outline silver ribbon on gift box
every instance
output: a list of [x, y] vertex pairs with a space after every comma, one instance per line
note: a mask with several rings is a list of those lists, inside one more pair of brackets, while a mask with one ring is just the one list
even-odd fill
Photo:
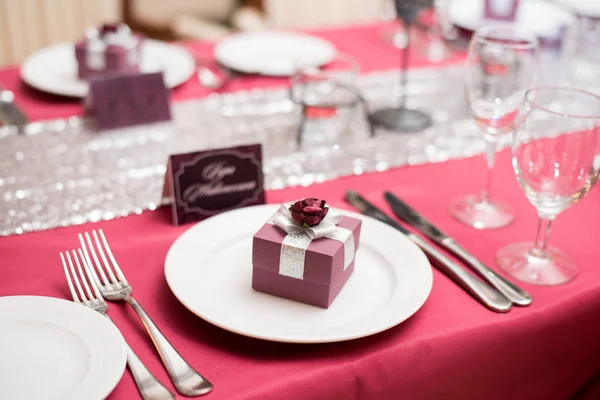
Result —
[[106, 51], [109, 46], [118, 46], [124, 48], [127, 52], [127, 61], [130, 66], [139, 64], [139, 53], [136, 48], [140, 39], [133, 35], [129, 27], [124, 24], [118, 24], [116, 32], [106, 32], [103, 36], [98, 29], [94, 27], [90, 28], [86, 31], [86, 63], [88, 68], [96, 70], [103, 70], [106, 66]]
[[342, 220], [342, 216], [330, 208], [326, 216], [318, 225], [311, 227], [305, 227], [296, 222], [293, 218], [289, 209], [293, 203], [284, 203], [273, 217], [267, 222], [277, 226], [286, 232], [287, 236], [283, 239], [280, 256], [279, 274], [298, 279], [303, 279], [304, 273], [306, 252], [312, 240], [323, 238], [328, 238], [343, 243], [344, 249], [344, 271], [351, 264], [354, 259], [355, 253], [354, 238], [351, 230], [336, 225]]

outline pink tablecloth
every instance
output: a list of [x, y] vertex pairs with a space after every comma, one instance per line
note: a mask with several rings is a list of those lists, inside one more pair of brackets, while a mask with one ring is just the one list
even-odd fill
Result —
[[[114, 253], [134, 288], [134, 293], [177, 348], [201, 371], [215, 383], [215, 392], [206, 398], [232, 400], [363, 399], [566, 399], [580, 389], [600, 368], [600, 270], [598, 266], [600, 225], [592, 222], [600, 220], [600, 192], [594, 189], [581, 203], [559, 216], [551, 236], [551, 243], [571, 254], [580, 266], [580, 274], [574, 281], [559, 287], [538, 287], [522, 284], [535, 298], [530, 308], [518, 308], [504, 315], [488, 311], [442, 274], [434, 270], [434, 285], [430, 298], [416, 315], [396, 328], [372, 337], [344, 343], [321, 345], [298, 345], [270, 343], [238, 336], [210, 325], [186, 310], [170, 292], [163, 275], [164, 259], [170, 245], [189, 226], [173, 227], [168, 209], [82, 227], [72, 227], [0, 239], [0, 295], [35, 294], [68, 298], [57, 252], [77, 245], [76, 232], [102, 227], [111, 240]], [[514, 241], [533, 239], [537, 216], [519, 188], [509, 165], [509, 154], [505, 152], [499, 156], [495, 187], [498, 197], [510, 202], [516, 209], [516, 222], [508, 228], [481, 232], [462, 226], [447, 215], [446, 206], [455, 196], [479, 190], [485, 168], [481, 159], [475, 158], [352, 177], [310, 187], [268, 192], [268, 201], [274, 203], [306, 196], [315, 196], [327, 199], [336, 206], [347, 208], [342, 199], [347, 188], [357, 189], [384, 209], [381, 192], [388, 188], [403, 197], [485, 262], [494, 267], [494, 256], [499, 247]], [[110, 313], [132, 346], [164, 383], [169, 380], [149, 339], [132, 311], [121, 304], [111, 304]], [[127, 373], [109, 399], [129, 400], [137, 397], [132, 379]]]
[[[215, 384], [215, 390], [207, 399], [245, 400], [354, 399], [565, 399], [575, 395], [586, 400], [598, 399], [598, 387], [591, 378], [600, 379], [600, 298], [599, 237], [600, 195], [595, 189], [582, 203], [558, 217], [550, 241], [572, 255], [580, 265], [580, 275], [570, 284], [550, 288], [522, 285], [535, 296], [531, 308], [515, 309], [507, 315], [496, 314], [482, 307], [446, 277], [435, 270], [432, 295], [418, 313], [400, 326], [372, 337], [344, 343], [321, 345], [298, 345], [270, 343], [238, 336], [210, 325], [186, 310], [172, 295], [163, 277], [163, 261], [170, 245], [188, 226], [173, 227], [167, 209], [111, 221], [0, 239], [0, 295], [34, 294], [69, 298], [57, 252], [77, 246], [76, 232], [102, 227], [111, 240], [113, 250], [134, 289], [135, 295], [182, 354]], [[346, 189], [357, 189], [383, 208], [382, 190], [391, 190], [399, 194], [492, 267], [497, 248], [514, 241], [532, 239], [536, 224], [536, 214], [518, 187], [509, 164], [509, 153], [499, 155], [495, 185], [497, 196], [512, 203], [517, 211], [516, 223], [506, 229], [478, 232], [461, 225], [449, 217], [445, 207], [458, 195], [479, 190], [483, 180], [483, 160], [476, 158], [347, 178], [305, 188], [268, 192], [268, 201], [274, 203], [309, 196], [325, 198], [336, 206], [346, 207], [342, 200]], [[341, 50], [356, 55], [362, 62], [365, 71], [396, 66], [396, 54], [380, 41], [378, 29], [370, 27], [325, 32], [321, 35], [333, 41]], [[129, 342], [160, 380], [172, 387], [153, 347], [133, 311], [120, 304], [111, 304], [110, 313]], [[0, 82], [17, 91], [18, 99], [33, 119], [60, 117], [81, 111], [77, 103], [45, 102], [51, 98], [19, 86], [17, 69], [0, 71]], [[138, 398], [132, 378], [126, 373], [109, 400], [128, 400]], [[205, 93], [194, 80], [173, 91], [177, 100]], [[262, 78], [233, 82], [231, 89], [285, 82]], [[210, 45], [191, 45], [196, 52], [209, 55]]]
[[[388, 43], [382, 40], [381, 25], [356, 27], [314, 32], [323, 38], [332, 42], [340, 51], [353, 56], [360, 61], [362, 72], [366, 72], [396, 68], [399, 64], [398, 52]], [[83, 110], [78, 99], [59, 97], [43, 93], [29, 87], [20, 81], [18, 66], [0, 70], [0, 83], [16, 93], [16, 103], [23, 108], [30, 119], [39, 120], [58, 118], [81, 114]], [[235, 79], [227, 86], [226, 91], [249, 89], [255, 87], [278, 86], [287, 85], [287, 79], [262, 77], [245, 77], [241, 79]], [[195, 77], [172, 91], [172, 96], [175, 101], [204, 96], [210, 93], [207, 89], [203, 88]], [[186, 43], [187, 48], [195, 55], [200, 63], [210, 59], [214, 45], [210, 43], [196, 43]], [[410, 63], [411, 67], [420, 67], [432, 64], [425, 56], [423, 46], [414, 50]], [[465, 55], [461, 53], [456, 53], [442, 63], [446, 65], [462, 61]]]

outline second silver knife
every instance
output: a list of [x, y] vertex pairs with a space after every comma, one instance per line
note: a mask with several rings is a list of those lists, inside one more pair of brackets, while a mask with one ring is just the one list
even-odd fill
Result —
[[348, 203], [364, 214], [387, 224], [397, 229], [403, 233], [411, 240], [420, 247], [432, 262], [443, 272], [455, 281], [469, 293], [488, 308], [496, 312], [505, 313], [511, 310], [512, 306], [512, 302], [498, 291], [471, 274], [454, 262], [449, 259], [432, 245], [417, 235], [408, 231], [402, 226], [382, 212], [357, 193], [351, 190], [346, 192], [345, 198]]
[[469, 265], [489, 283], [508, 298], [515, 304], [521, 306], [529, 306], [532, 302], [532, 298], [530, 294], [515, 285], [493, 271], [461, 246], [453, 239], [442, 232], [426, 219], [403, 201], [390, 192], [385, 192], [384, 197], [397, 217], [406, 222], [421, 232], [429, 238], [461, 259]]

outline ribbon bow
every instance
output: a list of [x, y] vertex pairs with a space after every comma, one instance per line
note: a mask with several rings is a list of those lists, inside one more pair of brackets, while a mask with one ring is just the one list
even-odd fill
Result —
[[273, 223], [290, 235], [300, 235], [304, 234], [310, 237], [310, 239], [315, 239], [334, 234], [336, 230], [336, 225], [341, 221], [342, 216], [330, 208], [329, 209], [324, 219], [317, 225], [310, 227], [305, 227], [296, 222], [293, 218], [289, 207], [294, 203], [284, 203], [275, 215], [273, 219]]
[[86, 39], [88, 47], [95, 51], [104, 51], [107, 46], [116, 45], [127, 49], [131, 49], [137, 44], [138, 40], [132, 33], [129, 27], [124, 24], [119, 24], [114, 32], [106, 32], [102, 36], [97, 28], [90, 28], [86, 33]]
[[139, 63], [139, 56], [137, 51], [135, 51], [136, 47], [139, 42], [139, 38], [133, 34], [128, 26], [124, 24], [119, 24], [115, 32], [107, 32], [102, 35], [98, 29], [93, 27], [88, 29], [86, 33], [86, 63], [88, 68], [95, 70], [101, 70], [106, 68], [105, 52], [109, 46], [118, 46], [124, 48], [127, 52], [127, 61], [129, 65], [133, 66]]

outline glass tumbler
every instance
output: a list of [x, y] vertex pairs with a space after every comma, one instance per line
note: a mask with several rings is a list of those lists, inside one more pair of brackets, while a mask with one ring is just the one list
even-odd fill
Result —
[[362, 100], [356, 84], [360, 69], [359, 63], [353, 58], [344, 54], [339, 54], [335, 61], [323, 68], [304, 68], [299, 66], [291, 79], [290, 96], [293, 102], [300, 107], [300, 118], [298, 126], [297, 141], [298, 145], [306, 144], [315, 145], [328, 144], [335, 145], [349, 129], [350, 124], [361, 104]]

